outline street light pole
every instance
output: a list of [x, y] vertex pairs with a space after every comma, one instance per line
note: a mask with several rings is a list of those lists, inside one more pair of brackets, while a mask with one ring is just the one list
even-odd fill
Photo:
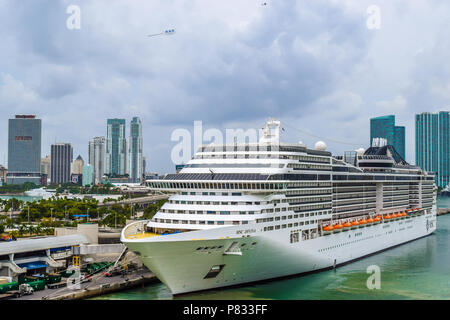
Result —
[[51, 208], [51, 223], [52, 221], [52, 216], [53, 208]]
[[117, 221], [116, 216], [117, 212], [115, 210], [115, 229], [117, 229]]
[[28, 224], [30, 224], [30, 218], [29, 213], [30, 215], [29, 209], [29, 205], [27, 205], [28, 213]]

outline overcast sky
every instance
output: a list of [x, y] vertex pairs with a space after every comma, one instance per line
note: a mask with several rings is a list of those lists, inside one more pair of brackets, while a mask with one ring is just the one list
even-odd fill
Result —
[[[88, 140], [95, 136], [106, 136], [106, 118], [126, 118], [127, 136], [131, 117], [138, 116], [143, 121], [144, 154], [147, 158], [147, 171], [170, 172], [175, 170], [170, 155], [176, 143], [170, 140], [171, 132], [178, 127], [193, 130], [193, 120], [202, 120], [204, 128], [260, 128], [269, 117], [280, 119], [285, 127], [282, 138], [285, 142], [303, 141], [311, 148], [320, 136], [334, 154], [369, 146], [369, 117], [396, 114], [397, 125], [406, 125], [406, 160], [414, 164], [414, 113], [450, 110], [450, 1], [394, 0], [381, 1], [347, 0], [311, 1], [275, 0], [182, 0], [178, 1], [156, 0], [129, 1], [123, 0], [0, 0], [0, 164], [7, 160], [7, 120], [17, 114], [35, 114], [43, 120], [42, 141], [42, 157], [50, 153], [50, 144], [56, 141], [73, 143], [75, 159], [79, 153], [87, 161]], [[77, 5], [80, 9], [80, 29], [69, 29], [67, 7]], [[375, 4], [380, 10], [380, 29], [368, 29], [367, 22], [374, 14], [367, 14], [367, 8]], [[177, 29], [174, 36], [146, 36], [173, 28]]]

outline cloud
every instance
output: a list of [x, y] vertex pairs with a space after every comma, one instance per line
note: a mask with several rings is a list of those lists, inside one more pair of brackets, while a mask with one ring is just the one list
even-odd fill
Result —
[[[144, 153], [148, 158], [148, 171], [172, 172], [170, 131], [178, 127], [192, 128], [193, 120], [203, 120], [204, 125], [224, 130], [227, 126], [260, 127], [268, 117], [275, 116], [309, 133], [350, 144], [328, 143], [333, 152], [340, 153], [369, 139], [369, 118], [384, 113], [396, 113], [400, 123], [405, 123], [411, 134], [408, 138], [407, 152], [410, 163], [413, 156], [413, 113], [448, 106], [450, 63], [446, 54], [450, 48], [447, 36], [449, 5], [441, 2], [415, 1], [380, 1], [382, 25], [380, 30], [368, 30], [366, 24], [368, 1], [290, 1], [272, 1], [263, 7], [259, 1], [159, 0], [144, 1], [102, 0], [95, 1], [41, 0], [22, 2], [0, 0], [0, 35], [5, 45], [0, 53], [0, 67], [3, 72], [0, 85], [2, 127], [6, 128], [7, 119], [20, 112], [33, 112], [43, 119], [43, 153], [49, 153], [51, 143], [57, 139], [74, 144], [74, 152], [86, 158], [88, 140], [95, 136], [106, 135], [106, 118], [125, 117], [128, 123], [136, 115], [143, 120]], [[81, 7], [81, 30], [66, 29], [67, 7], [75, 3]], [[318, 139], [292, 129], [287, 130], [285, 138], [292, 141], [303, 140], [312, 144]], [[169, 28], [175, 28], [177, 32], [172, 36], [146, 37]], [[6, 154], [6, 144], [1, 143], [0, 154]], [[7, 134], [4, 129], [0, 137], [5, 142]]]

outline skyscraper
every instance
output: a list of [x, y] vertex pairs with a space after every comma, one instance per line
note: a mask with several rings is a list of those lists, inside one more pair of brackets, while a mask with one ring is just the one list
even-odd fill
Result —
[[436, 185], [440, 187], [444, 187], [450, 183], [450, 127], [449, 123], [450, 115], [449, 111], [443, 111], [434, 114], [426, 112], [416, 115], [415, 120], [416, 142], [416, 164], [424, 170], [436, 172]]
[[73, 161], [71, 171], [72, 174], [82, 174], [83, 171], [84, 161], [80, 154], [76, 159], [76, 160]]
[[88, 164], [83, 166], [83, 186], [88, 186], [94, 184], [94, 170], [93, 165]]
[[105, 172], [105, 137], [95, 137], [89, 142], [88, 155], [89, 153], [88, 163], [92, 166], [94, 178], [93, 179], [94, 184], [100, 183], [103, 176]]
[[32, 182], [36, 184], [40, 184], [40, 180], [41, 140], [41, 119], [36, 119], [34, 115], [16, 115], [14, 119], [9, 119], [8, 126], [8, 165], [7, 184], [22, 184], [26, 182]]
[[395, 126], [395, 115], [389, 115], [387, 116], [383, 116], [370, 119], [370, 145], [374, 138], [386, 138], [388, 145], [392, 145], [399, 154], [405, 159], [405, 126]]
[[143, 170], [143, 152], [142, 123], [138, 117], [134, 117], [130, 124], [129, 151], [128, 157], [129, 161], [128, 169], [129, 169], [130, 182], [140, 182], [142, 178]]
[[127, 173], [126, 166], [126, 150], [125, 119], [107, 119], [107, 128], [106, 151], [106, 162], [105, 173], [111, 176], [124, 175]]
[[73, 151], [72, 147], [70, 143], [57, 143], [52, 145], [51, 146], [51, 171], [52, 183], [58, 184], [71, 182], [71, 166], [73, 158]]
[[47, 157], [41, 159], [41, 174], [45, 174], [47, 175], [47, 179], [51, 180], [51, 159], [50, 155], [45, 156]]

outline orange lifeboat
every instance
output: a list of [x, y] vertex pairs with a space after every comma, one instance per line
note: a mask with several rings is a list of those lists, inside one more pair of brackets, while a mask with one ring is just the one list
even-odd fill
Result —
[[[363, 218], [364, 219], [362, 219], [358, 221], [360, 226], [362, 226], [368, 223], [368, 220], [367, 220]], [[372, 221], [373, 223], [373, 220]]]
[[333, 231], [334, 227], [332, 226], [326, 225], [328, 226], [326, 226], [323, 228], [324, 234], [329, 234]]
[[343, 224], [344, 228], [351, 228], [352, 226], [353, 225], [349, 222], [347, 222]]
[[355, 220], [356, 221], [352, 221], [351, 223], [351, 227], [353, 228], [357, 228], [360, 224], [359, 222]]
[[374, 219], [369, 217], [366, 221], [367, 221], [367, 224], [372, 224], [376, 221]]
[[402, 217], [406, 217], [407, 216], [406, 212], [402, 212], [401, 215]]
[[378, 216], [374, 218], [373, 219], [376, 224], [381, 222], [381, 216]]
[[333, 230], [337, 232], [341, 231], [344, 227], [342, 224], [338, 223], [339, 224], [335, 224], [333, 227]]

